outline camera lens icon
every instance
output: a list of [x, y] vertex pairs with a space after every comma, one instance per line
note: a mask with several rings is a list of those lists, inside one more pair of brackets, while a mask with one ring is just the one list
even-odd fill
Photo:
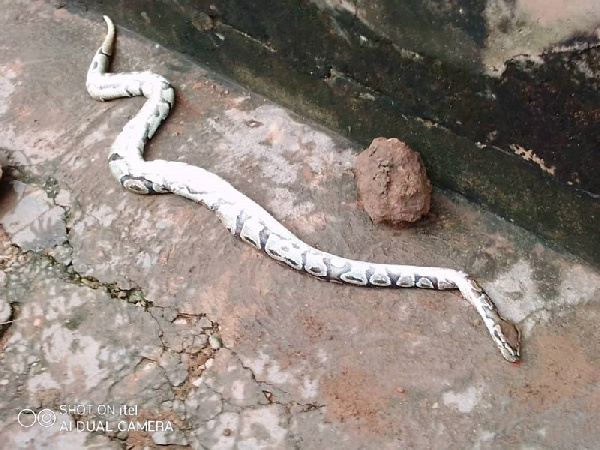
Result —
[[37, 422], [41, 426], [46, 428], [50, 427], [55, 424], [57, 419], [55, 412], [47, 408], [43, 409], [37, 413], [30, 409], [24, 409], [20, 411], [17, 417], [18, 423], [23, 427], [28, 428], [33, 426]]
[[45, 428], [50, 427], [56, 423], [57, 417], [56, 419], [56, 414], [50, 409], [44, 409], [40, 411], [39, 411], [37, 415], [37, 420], [40, 425], [40, 426], [45, 427]]

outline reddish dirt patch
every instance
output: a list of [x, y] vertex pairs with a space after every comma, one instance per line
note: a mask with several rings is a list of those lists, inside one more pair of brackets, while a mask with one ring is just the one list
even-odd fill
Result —
[[324, 327], [322, 322], [316, 317], [311, 315], [312, 316], [307, 316], [302, 319], [302, 323], [304, 331], [309, 338], [309, 339], [313, 340], [322, 338], [323, 332]]
[[546, 333], [537, 337], [538, 344], [534, 354], [538, 354], [539, 358], [526, 383], [518, 388], [514, 395], [522, 402], [526, 403], [529, 408], [547, 410], [581, 395], [586, 391], [586, 386], [597, 385], [600, 381], [600, 368], [591, 363], [583, 350], [572, 338], [562, 335], [550, 334]]
[[321, 384], [323, 394], [327, 400], [327, 420], [334, 422], [341, 422], [354, 423], [358, 431], [380, 434], [388, 434], [390, 423], [384, 412], [387, 402], [384, 387], [378, 382], [375, 374], [367, 372], [359, 367], [344, 367], [338, 374], [325, 378]]

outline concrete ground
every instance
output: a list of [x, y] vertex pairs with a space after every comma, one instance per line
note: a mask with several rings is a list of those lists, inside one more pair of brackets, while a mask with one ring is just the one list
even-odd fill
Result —
[[0, 440], [4, 448], [254, 448], [271, 449], [492, 448], [545, 449], [596, 448], [600, 439], [600, 273], [505, 221], [448, 193], [436, 192], [431, 217], [417, 228], [398, 230], [372, 225], [357, 201], [352, 171], [355, 145], [176, 55], [119, 29], [116, 70], [150, 69], [170, 78], [177, 90], [177, 107], [147, 149], [148, 157], [183, 161], [213, 170], [264, 206], [308, 243], [343, 256], [377, 261], [454, 267], [468, 271], [484, 286], [503, 314], [524, 330], [523, 359], [518, 367], [503, 360], [473, 310], [455, 291], [371, 290], [323, 283], [291, 271], [231, 237], [213, 214], [193, 202], [174, 196], [138, 196], [124, 191], [109, 173], [106, 157], [110, 144], [126, 120], [142, 106], [141, 98], [97, 103], [86, 94], [85, 70], [106, 32], [100, 17], [75, 17], [57, 6], [61, 2], [2, 1], [0, 36], [0, 161], [6, 170], [0, 185], [0, 322], [4, 322], [0, 345]]

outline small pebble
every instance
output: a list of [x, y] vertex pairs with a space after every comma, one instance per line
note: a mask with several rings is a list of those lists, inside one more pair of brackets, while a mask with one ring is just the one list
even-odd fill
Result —
[[222, 342], [220, 338], [214, 335], [211, 335], [209, 338], [209, 344], [212, 349], [218, 349], [222, 346]]

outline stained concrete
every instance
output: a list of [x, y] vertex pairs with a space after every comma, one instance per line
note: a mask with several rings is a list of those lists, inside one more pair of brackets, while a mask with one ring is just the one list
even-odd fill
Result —
[[0, 160], [6, 169], [0, 185], [1, 310], [8, 310], [0, 341], [0, 439], [6, 447], [17, 448], [250, 448], [594, 448], [599, 440], [600, 362], [599, 353], [600, 273], [508, 222], [450, 193], [435, 190], [430, 218], [414, 228], [398, 230], [372, 224], [357, 202], [352, 169], [358, 146], [177, 55], [120, 29], [116, 70], [151, 69], [169, 78], [177, 89], [177, 107], [148, 147], [147, 157], [183, 161], [213, 170], [264, 206], [308, 243], [340, 255], [376, 261], [455, 267], [469, 272], [482, 284], [506, 317], [519, 325], [524, 334], [522, 363], [516, 367], [502, 360], [473, 309], [455, 292], [372, 290], [328, 284], [294, 273], [233, 238], [211, 213], [195, 203], [173, 196], [137, 196], [121, 189], [109, 172], [105, 155], [124, 122], [142, 106], [139, 98], [97, 104], [85, 93], [86, 69], [105, 32], [100, 17], [83, 18], [42, 2], [5, 2], [1, 12], [0, 113]]

